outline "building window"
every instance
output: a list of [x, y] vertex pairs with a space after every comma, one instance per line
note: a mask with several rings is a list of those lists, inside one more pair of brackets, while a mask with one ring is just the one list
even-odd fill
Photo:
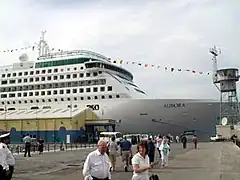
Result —
[[58, 76], [54, 76], [54, 80], [57, 80], [58, 78]]
[[47, 91], [47, 95], [51, 95], [51, 91]]
[[90, 73], [86, 73], [86, 77], [90, 77]]
[[14, 93], [10, 93], [9, 95], [10, 99], [11, 97], [15, 97], [15, 94]]
[[45, 91], [41, 91], [41, 95], [45, 95]]
[[81, 100], [84, 100], [84, 97], [80, 97]]
[[109, 98], [112, 99], [112, 95], [109, 95]]
[[120, 95], [116, 95], [116, 98], [120, 98]]
[[30, 78], [30, 82], [33, 82], [33, 78]]
[[39, 70], [38, 71], [37, 69], [36, 74], [39, 74]]
[[81, 73], [79, 75], [81, 78], [85, 76], [83, 75], [85, 74]]
[[13, 73], [13, 77], [17, 76], [16, 75], [16, 73]]
[[23, 95], [25, 97], [27, 97], [27, 92], [24, 92]]
[[73, 89], [73, 93], [77, 93], [77, 89]]
[[77, 101], [77, 97], [74, 97], [74, 101]]
[[97, 76], [99, 74], [97, 72], [93, 72], [93, 76]]
[[98, 90], [97, 86], [96, 88], [95, 86], [93, 89], [93, 92], [97, 92]]
[[51, 102], [51, 99], [48, 99], [48, 102]]
[[64, 98], [61, 98], [61, 101], [64, 101]]
[[84, 91], [83, 87], [82, 89], [81, 87], [79, 90], [79, 93], [83, 93]]
[[64, 94], [64, 90], [60, 90], [60, 94]]
[[64, 75], [60, 75], [60, 79], [64, 79]]
[[10, 84], [14, 84], [15, 82], [15, 80], [10, 80], [9, 82]]
[[29, 96], [33, 96], [33, 92], [29, 92]]
[[2, 78], [5, 78], [5, 74], [2, 74]]
[[68, 75], [66, 77], [67, 79], [71, 79], [69, 78], [72, 76]]
[[30, 75], [33, 75], [34, 73], [34, 71], [30, 71]]
[[86, 88], [86, 92], [91, 92], [91, 89], [90, 88]]
[[48, 73], [51, 73], [53, 71], [50, 69], [48, 69]]
[[24, 79], [25, 84], [27, 81], [28, 83], [27, 79]]
[[70, 89], [67, 89], [66, 92], [66, 94], [70, 94]]
[[57, 94], [57, 90], [54, 90], [53, 93], [55, 96]]
[[98, 99], [98, 96], [93, 97], [96, 99]]
[[57, 73], [58, 71], [58, 69], [54, 69], [54, 72]]
[[45, 81], [45, 77], [42, 77], [41, 80], [44, 81]]
[[105, 96], [101, 96], [102, 99], [105, 99]]
[[51, 76], [49, 76], [48, 75], [47, 80], [51, 80]]
[[55, 102], [56, 102], [59, 100], [55, 99], [54, 98]]
[[108, 86], [108, 91], [112, 91], [112, 86]]
[[77, 78], [77, 74], [73, 74], [73, 78]]
[[105, 87], [100, 87], [100, 91], [102, 92], [105, 91]]
[[42, 74], [45, 74], [46, 72], [46, 70], [42, 70]]
[[35, 80], [36, 82], [39, 81], [39, 77], [36, 77]]
[[28, 75], [28, 72], [24, 72], [24, 76]]
[[19, 96], [17, 97], [21, 97], [22, 94], [20, 93], [16, 94]]
[[3, 86], [3, 84], [7, 84], [7, 80], [3, 81], [1, 83]]
[[89, 96], [86, 98], [89, 100], [91, 100], [91, 97]]
[[7, 77], [11, 77], [11, 74], [7, 74]]
[[67, 98], [68, 101], [70, 101], [70, 98]]
[[18, 76], [22, 76], [22, 72], [20, 72], [19, 71]]
[[35, 96], [39, 96], [39, 92], [35, 92]]

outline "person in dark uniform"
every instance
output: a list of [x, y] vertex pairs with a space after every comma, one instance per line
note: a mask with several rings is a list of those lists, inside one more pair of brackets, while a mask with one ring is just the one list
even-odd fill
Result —
[[39, 154], [42, 154], [43, 152], [44, 145], [44, 141], [43, 138], [40, 138], [38, 144], [39, 142], [38, 147]]
[[183, 134], [181, 140], [183, 144], [183, 148], [186, 149], [187, 145], [187, 137], [184, 135]]
[[148, 141], [147, 145], [148, 147], [148, 155], [150, 163], [150, 164], [154, 162], [155, 150], [155, 145], [151, 138], [149, 138]]

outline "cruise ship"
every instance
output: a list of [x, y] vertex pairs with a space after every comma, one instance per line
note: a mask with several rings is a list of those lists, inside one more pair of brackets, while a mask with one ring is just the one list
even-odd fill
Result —
[[9, 66], [4, 66], [0, 67], [0, 80], [1, 84], [0, 89], [0, 129], [3, 130], [11, 131], [11, 137], [13, 142], [20, 142], [23, 137], [28, 134], [35, 138], [43, 137], [46, 142], [61, 141], [76, 141], [87, 135], [90, 139], [96, 131], [119, 131], [125, 133], [146, 133], [179, 135], [185, 131], [195, 130], [199, 136], [208, 137], [215, 134], [215, 125], [219, 117], [219, 104], [217, 100], [181, 99], [149, 99], [146, 93], [138, 85], [134, 83], [134, 77], [132, 73], [118, 65], [112, 63], [111, 59], [100, 54], [85, 50], [62, 51], [58, 52], [51, 52], [47, 43], [44, 38], [43, 32], [38, 45], [39, 55], [36, 60], [29, 60], [27, 54], [23, 54], [19, 57], [19, 61]]

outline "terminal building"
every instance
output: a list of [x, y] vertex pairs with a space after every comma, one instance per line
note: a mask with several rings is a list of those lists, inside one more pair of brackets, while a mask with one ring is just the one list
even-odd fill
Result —
[[22, 142], [22, 138], [28, 134], [32, 137], [38, 139], [43, 138], [45, 142], [66, 142], [70, 143], [89, 140], [90, 141], [93, 139], [96, 132], [105, 131], [115, 131], [115, 121], [110, 119], [99, 119], [95, 113], [89, 108], [82, 109], [76, 108], [71, 109], [71, 108], [62, 109], [37, 109], [17, 111], [8, 111], [0, 113], [0, 126], [2, 131], [11, 131], [11, 141], [14, 143], [18, 143]]

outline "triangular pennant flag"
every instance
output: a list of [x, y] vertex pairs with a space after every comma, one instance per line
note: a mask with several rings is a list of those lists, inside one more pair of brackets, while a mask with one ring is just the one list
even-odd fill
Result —
[[13, 50], [10, 51], [13, 52]]
[[157, 68], [160, 68], [160, 66], [157, 66]]
[[186, 71], [191, 71], [188, 69], [186, 69]]
[[194, 70], [192, 70], [192, 73], [196, 73], [196, 71]]
[[132, 64], [135, 64], [135, 62], [132, 62]]
[[148, 64], [145, 64], [145, 67], [148, 67]]
[[129, 62], [126, 62], [127, 65]]
[[183, 71], [180, 69], [178, 69], [178, 71]]
[[154, 65], [151, 66], [154, 67]]
[[141, 66], [141, 63], [138, 63], [139, 66]]
[[171, 72], [175, 71], [174, 70], [174, 68], [171, 68]]
[[116, 63], [116, 61], [113, 61], [113, 63]]
[[167, 67], [165, 67], [165, 70], [167, 70]]
[[199, 74], [203, 74], [203, 72], [199, 72]]
[[36, 46], [32, 46], [32, 51], [34, 51], [35, 47]]
[[120, 60], [120, 64], [124, 63], [123, 62], [123, 60]]

